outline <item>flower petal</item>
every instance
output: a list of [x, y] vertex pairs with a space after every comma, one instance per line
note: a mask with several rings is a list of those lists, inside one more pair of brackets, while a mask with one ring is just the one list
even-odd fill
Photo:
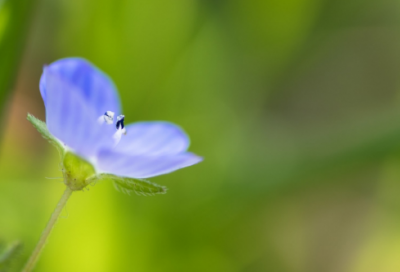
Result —
[[194, 154], [187, 152], [175, 155], [152, 156], [138, 155], [129, 155], [108, 150], [103, 150], [98, 155], [97, 167], [100, 172], [112, 174], [125, 177], [138, 178], [148, 178], [172, 172], [185, 167], [193, 165], [202, 161], [202, 158]]
[[[74, 91], [76, 95], [80, 96], [85, 105], [92, 108], [99, 117], [107, 111], [112, 111], [118, 114], [121, 113], [119, 97], [115, 87], [112, 81], [108, 76], [86, 60], [79, 58], [64, 58], [66, 59], [61, 59], [45, 67], [50, 72], [56, 75], [64, 81], [75, 87]], [[40, 91], [46, 107], [47, 105], [48, 96], [47, 83], [47, 73], [44, 72], [41, 77], [40, 82]]]
[[70, 148], [79, 154], [87, 158], [94, 156], [101, 147], [108, 147], [112, 146], [112, 135], [114, 132], [114, 126], [100, 125], [97, 121], [98, 116], [96, 111], [91, 107], [87, 106], [83, 98], [79, 93], [78, 87], [71, 85], [70, 82], [66, 81], [57, 74], [45, 69], [46, 81], [46, 123], [49, 131], [57, 138]]
[[181, 128], [174, 124], [167, 122], [154, 121], [156, 122], [139, 122], [125, 126], [127, 134], [122, 136], [121, 140], [115, 148], [114, 151], [132, 155], [148, 155], [152, 156], [159, 155], [174, 155], [186, 151], [189, 146], [190, 142], [189, 138]]

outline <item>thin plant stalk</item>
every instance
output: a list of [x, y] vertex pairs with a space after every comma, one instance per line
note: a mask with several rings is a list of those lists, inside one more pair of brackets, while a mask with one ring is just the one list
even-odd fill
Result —
[[73, 191], [67, 186], [53, 213], [42, 234], [39, 241], [36, 246], [27, 263], [24, 269], [23, 268], [23, 272], [28, 272], [32, 271], [36, 264], [44, 247], [49, 236], [55, 224]]

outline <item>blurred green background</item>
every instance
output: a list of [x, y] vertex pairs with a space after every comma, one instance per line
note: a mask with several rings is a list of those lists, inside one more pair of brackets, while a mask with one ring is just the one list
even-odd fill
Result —
[[35, 271], [141, 271], [165, 271], [384, 272], [400, 271], [400, 2], [395, 0], [103, 0], [2, 0], [0, 4], [0, 100], [2, 108], [0, 158], [0, 241], [7, 244], [17, 240], [23, 242], [23, 249], [12, 271], [18, 271], [29, 256], [64, 188], [62, 182], [44, 177], [61, 177], [57, 153], [25, 119], [28, 112], [44, 120], [44, 108], [38, 87], [42, 66], [63, 57], [76, 56], [87, 58], [113, 78], [119, 90], [127, 123], [143, 120], [168, 120], [181, 125], [193, 140], [190, 150], [206, 158], [201, 164], [151, 180], [169, 188], [168, 194], [151, 197], [130, 196], [117, 192], [110, 183], [100, 183], [86, 191], [74, 193], [53, 232]]

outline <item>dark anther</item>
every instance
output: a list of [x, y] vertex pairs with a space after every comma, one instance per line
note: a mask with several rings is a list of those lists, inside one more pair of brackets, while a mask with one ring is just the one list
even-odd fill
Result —
[[117, 117], [116, 127], [118, 131], [119, 128], [120, 129], [124, 129], [124, 115], [121, 115]]

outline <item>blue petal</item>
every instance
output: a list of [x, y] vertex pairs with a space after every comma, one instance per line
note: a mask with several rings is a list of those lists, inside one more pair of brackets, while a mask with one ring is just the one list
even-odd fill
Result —
[[[117, 115], [121, 113], [119, 97], [115, 87], [112, 81], [108, 76], [86, 60], [79, 58], [65, 58], [52, 63], [46, 67], [46, 70], [57, 76], [64, 81], [75, 87], [74, 91], [76, 95], [81, 96], [82, 101], [95, 112], [98, 116], [102, 115], [106, 111], [114, 111]], [[48, 94], [46, 73], [43, 73], [40, 80], [40, 91], [46, 107], [47, 106]]]
[[140, 122], [128, 125], [126, 128], [127, 134], [122, 136], [121, 140], [114, 150], [117, 152], [125, 153], [131, 155], [143, 155], [141, 154], [150, 155], [172, 155], [184, 152], [189, 146], [190, 142], [189, 138], [181, 128], [171, 123], [155, 121], [156, 122]]
[[98, 155], [97, 167], [99, 168], [100, 172], [108, 173], [120, 176], [135, 178], [148, 178], [172, 172], [182, 168], [196, 164], [202, 161], [202, 158], [194, 154], [187, 152], [174, 155], [153, 156], [139, 155], [129, 155], [109, 150], [103, 150]]
[[95, 156], [98, 150], [102, 147], [110, 147], [113, 145], [112, 136], [115, 130], [114, 126], [105, 125], [101, 125], [97, 122], [98, 114], [94, 107], [89, 107], [84, 99], [80, 94], [79, 87], [72, 84], [46, 68], [44, 72], [46, 79], [45, 85], [46, 91], [46, 123], [49, 130], [53, 135], [74, 151], [84, 157], [89, 158]]

